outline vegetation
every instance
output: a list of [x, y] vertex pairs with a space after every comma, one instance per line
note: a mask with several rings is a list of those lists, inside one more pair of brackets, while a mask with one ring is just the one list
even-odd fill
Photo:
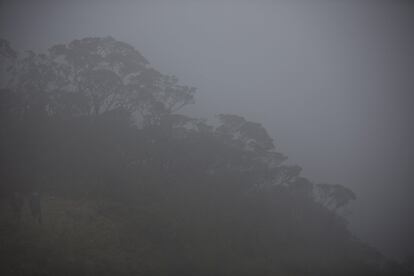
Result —
[[[392, 262], [353, 236], [340, 212], [355, 196], [352, 191], [341, 185], [315, 184], [300, 175], [301, 167], [285, 164], [286, 157], [276, 150], [272, 139], [262, 125], [233, 114], [220, 114], [216, 126], [208, 125], [205, 120], [189, 117], [176, 112], [194, 102], [195, 88], [179, 84], [177, 77], [164, 75], [152, 68], [144, 57], [128, 44], [107, 37], [75, 40], [68, 44], [52, 46], [46, 54], [27, 53], [21, 56], [4, 40], [0, 41], [0, 57], [2, 61], [2, 90], [0, 94], [1, 210], [0, 254], [2, 258], [0, 275], [365, 275], [409, 275], [408, 269]], [[37, 223], [24, 207], [20, 219], [13, 213], [9, 203], [14, 193], [26, 198], [34, 191], [41, 193], [43, 224]]]

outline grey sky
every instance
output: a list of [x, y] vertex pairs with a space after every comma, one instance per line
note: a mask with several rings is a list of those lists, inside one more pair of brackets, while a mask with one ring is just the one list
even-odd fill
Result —
[[411, 234], [414, 230], [410, 212], [414, 210], [411, 166], [413, 162], [413, 126], [412, 95], [414, 84], [414, 39], [410, 26], [414, 25], [414, 6], [403, 2], [393, 4], [382, 1], [376, 4], [372, 1], [360, 3], [353, 1], [170, 1], [18, 1], [1, 1], [0, 36], [9, 40], [14, 48], [43, 51], [55, 43], [63, 43], [88, 36], [110, 36], [135, 46], [160, 72], [178, 75], [181, 82], [198, 88], [196, 104], [185, 110], [197, 116], [209, 117], [217, 113], [236, 113], [263, 124], [271, 133], [279, 150], [289, 156], [289, 162], [297, 163], [304, 168], [304, 174], [316, 182], [340, 183], [350, 187], [360, 196], [353, 207], [352, 227], [362, 239], [371, 242], [388, 254], [399, 256], [413, 250]]

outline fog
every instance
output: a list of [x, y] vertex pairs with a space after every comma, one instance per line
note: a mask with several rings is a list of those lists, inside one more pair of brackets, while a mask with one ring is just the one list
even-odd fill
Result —
[[414, 6], [402, 1], [342, 1], [100, 1], [2, 1], [0, 12], [0, 37], [8, 40], [14, 49], [44, 52], [53, 45], [87, 37], [104, 37], [109, 36], [132, 45], [160, 72], [177, 76], [181, 83], [196, 87], [195, 104], [186, 106], [182, 113], [197, 117], [211, 118], [220, 113], [238, 114], [249, 120], [261, 123], [275, 140], [276, 150], [288, 156], [287, 164], [299, 164], [303, 168], [302, 175], [317, 183], [341, 184], [352, 189], [358, 197], [350, 206], [351, 213], [347, 215], [351, 230], [362, 240], [374, 246], [387, 256], [399, 259], [414, 254], [413, 185], [413, 129], [414, 45], [412, 29], [414, 22]]

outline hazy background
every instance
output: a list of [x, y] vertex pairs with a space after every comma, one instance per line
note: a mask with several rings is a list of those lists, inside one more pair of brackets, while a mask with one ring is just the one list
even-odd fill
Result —
[[217, 113], [236, 113], [263, 124], [275, 139], [278, 150], [289, 156], [289, 163], [297, 163], [304, 168], [304, 175], [316, 182], [338, 183], [352, 188], [358, 195], [358, 199], [352, 207], [351, 226], [358, 236], [379, 248], [387, 255], [397, 257], [414, 253], [413, 184], [413, 165], [414, 116], [412, 95], [414, 84], [414, 6], [405, 1], [395, 2], [387, 1], [275, 1], [24, 1], [0, 1], [0, 36], [10, 41], [13, 47], [19, 50], [45, 51], [51, 45], [89, 36], [111, 36], [134, 46], [160, 71], [178, 76], [182, 83], [197, 87], [196, 104], [185, 110], [196, 116], [210, 117]]

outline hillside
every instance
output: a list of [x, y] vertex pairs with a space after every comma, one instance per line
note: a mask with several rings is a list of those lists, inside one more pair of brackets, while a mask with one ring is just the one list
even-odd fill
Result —
[[[346, 219], [340, 215], [349, 202], [357, 198], [346, 186], [316, 183], [302, 176], [300, 166], [286, 164], [287, 157], [277, 151], [274, 141], [262, 125], [233, 114], [219, 114], [216, 125], [208, 125], [205, 120], [181, 115], [179, 109], [194, 102], [195, 88], [180, 84], [176, 77], [164, 75], [151, 67], [146, 59], [133, 47], [110, 37], [75, 40], [70, 43], [52, 46], [47, 54], [32, 53], [16, 57], [2, 79], [8, 79], [1, 91], [1, 166], [0, 175], [2, 180], [1, 237], [2, 274], [7, 275], [325, 275], [410, 275], [403, 267], [388, 260], [377, 251], [356, 238], [348, 229]], [[41, 224], [28, 211], [33, 208], [34, 194], [40, 194]]]

